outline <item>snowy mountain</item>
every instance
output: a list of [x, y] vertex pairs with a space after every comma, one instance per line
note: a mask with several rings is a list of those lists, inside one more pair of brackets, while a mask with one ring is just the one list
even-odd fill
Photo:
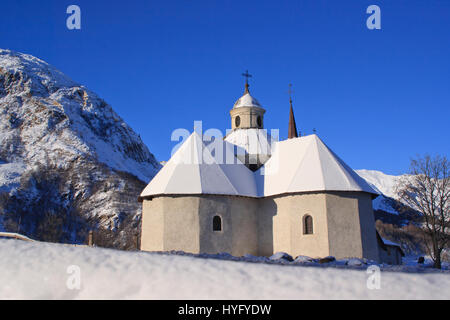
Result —
[[394, 199], [398, 199], [395, 189], [397, 184], [399, 180], [402, 176], [388, 175], [380, 171], [372, 170], [360, 169], [362, 170], [354, 170], [362, 177], [373, 187], [382, 194], [386, 196]]
[[399, 226], [408, 224], [409, 222], [418, 218], [417, 212], [405, 205], [397, 195], [396, 186], [400, 179], [409, 177], [406, 175], [396, 176], [392, 175], [388, 175], [380, 171], [363, 169], [361, 170], [355, 170], [358, 174], [368, 182], [368, 184], [381, 194], [373, 202], [373, 206], [376, 218], [386, 222], [395, 224]]
[[397, 182], [398, 184], [399, 176], [387, 175], [380, 171], [372, 170], [367, 170], [364, 169], [360, 170], [355, 170], [358, 174], [368, 182], [371, 186], [373, 188], [380, 193], [380, 196], [375, 199], [373, 203], [374, 210], [382, 210], [394, 214], [398, 214], [397, 210], [393, 208], [393, 204], [391, 199], [398, 200], [398, 198], [395, 189]]
[[84, 241], [86, 230], [91, 227], [118, 228], [125, 219], [135, 220], [140, 214], [140, 206], [137, 202], [137, 197], [145, 185], [159, 170], [160, 165], [139, 137], [114, 111], [107, 103], [87, 88], [75, 82], [45, 62], [33, 56], [0, 49], [0, 228], [21, 232], [33, 237], [47, 240], [72, 241]]

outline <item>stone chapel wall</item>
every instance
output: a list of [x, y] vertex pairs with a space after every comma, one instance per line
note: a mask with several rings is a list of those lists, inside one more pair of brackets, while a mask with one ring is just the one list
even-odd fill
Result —
[[[227, 252], [235, 256], [241, 256], [245, 254], [250, 254], [257, 255], [257, 250], [258, 246], [257, 239], [257, 220], [256, 215], [258, 199], [243, 197], [204, 195], [200, 201], [199, 219], [200, 227], [200, 252], [213, 253]], [[213, 217], [217, 215], [221, 217], [222, 227], [222, 231], [213, 231], [212, 226]]]
[[338, 259], [351, 257], [366, 258], [379, 261], [378, 245], [376, 238], [375, 225], [372, 208], [372, 199], [370, 194], [359, 192], [329, 192], [326, 200], [328, 213], [327, 217], [329, 234], [330, 250], [330, 255], [334, 256]]
[[156, 197], [151, 200], [144, 200], [142, 222], [141, 249], [148, 251], [163, 251], [178, 250], [193, 253], [200, 253], [200, 244], [199, 240], [200, 236], [199, 221], [199, 211], [200, 197], [196, 196], [161, 196]]
[[[306, 194], [301, 194], [283, 195], [261, 199], [259, 214], [258, 218], [259, 224], [259, 251], [261, 255], [267, 256], [280, 251], [285, 252], [295, 257], [299, 255], [304, 255], [312, 257], [323, 257], [329, 255], [328, 236], [326, 213], [325, 196], [323, 193], [310, 193]], [[313, 234], [303, 234], [304, 215], [310, 215], [313, 219]]]

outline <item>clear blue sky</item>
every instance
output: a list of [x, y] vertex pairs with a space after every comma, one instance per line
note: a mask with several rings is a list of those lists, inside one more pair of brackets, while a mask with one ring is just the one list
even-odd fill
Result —
[[[242, 93], [244, 80], [240, 74], [247, 69], [252, 73], [251, 92], [267, 110], [265, 124], [267, 128], [280, 128], [282, 138], [286, 138], [289, 110], [287, 91], [289, 82], [294, 86], [294, 108], [298, 127], [308, 135], [315, 128], [323, 141], [353, 168], [377, 169], [392, 174], [400, 174], [408, 169], [410, 157], [425, 153], [449, 155], [450, 81], [450, 0], [411, 0], [367, 1], [363, 0], [241, 1], [153, 1], [145, 0], [119, 1], [81, 0], [63, 1], [10, 0], [2, 2], [0, 9], [0, 47], [34, 55], [48, 62], [100, 95], [132, 126], [159, 160], [167, 160], [175, 143], [170, 141], [171, 132], [177, 128], [192, 129], [194, 120], [203, 120], [203, 128], [230, 128], [229, 110]], [[82, 15], [82, 30], [72, 32], [66, 28], [66, 7], [71, 4], [80, 5]], [[381, 30], [367, 30], [366, 25], [366, 9], [371, 3], [381, 7]]]

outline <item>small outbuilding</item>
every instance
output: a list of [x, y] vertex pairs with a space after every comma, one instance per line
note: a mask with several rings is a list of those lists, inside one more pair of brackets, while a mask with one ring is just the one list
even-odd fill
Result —
[[384, 238], [380, 236], [378, 232], [377, 233], [377, 240], [379, 244], [379, 246], [380, 258], [381, 262], [393, 265], [398, 265], [402, 264], [402, 257], [405, 256], [405, 255], [400, 245]]

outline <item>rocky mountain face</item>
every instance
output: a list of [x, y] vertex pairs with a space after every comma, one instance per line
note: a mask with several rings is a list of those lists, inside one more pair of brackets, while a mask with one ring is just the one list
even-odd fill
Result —
[[141, 206], [137, 201], [138, 195], [161, 166], [139, 137], [114, 111], [107, 103], [87, 88], [75, 82], [45, 62], [32, 56], [0, 49], [0, 229], [21, 233], [40, 240], [64, 242], [84, 242], [89, 229], [97, 229], [98, 240], [117, 247], [128, 248], [140, 221]]

